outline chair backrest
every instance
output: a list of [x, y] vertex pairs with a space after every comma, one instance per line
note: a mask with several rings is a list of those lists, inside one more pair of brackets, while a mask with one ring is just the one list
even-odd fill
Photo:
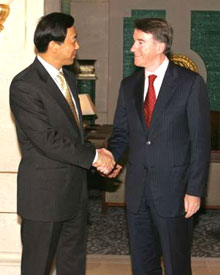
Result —
[[170, 60], [174, 62], [176, 64], [191, 70], [198, 73], [198, 68], [194, 62], [188, 57], [184, 55], [180, 54], [173, 54], [170, 56]]

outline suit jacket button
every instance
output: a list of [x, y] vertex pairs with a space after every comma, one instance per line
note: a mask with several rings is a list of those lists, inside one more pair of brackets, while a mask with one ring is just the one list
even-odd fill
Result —
[[147, 140], [146, 145], [150, 146], [148, 145], [151, 145], [151, 141], [148, 141]]

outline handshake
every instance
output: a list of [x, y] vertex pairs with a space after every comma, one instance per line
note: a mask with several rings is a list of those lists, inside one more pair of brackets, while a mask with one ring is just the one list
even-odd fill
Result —
[[113, 156], [111, 152], [104, 148], [100, 149], [98, 149], [96, 150], [98, 155], [97, 160], [93, 163], [93, 167], [97, 167], [95, 168], [104, 176], [106, 176], [110, 178], [113, 178], [117, 176], [122, 168], [122, 166], [116, 163]]

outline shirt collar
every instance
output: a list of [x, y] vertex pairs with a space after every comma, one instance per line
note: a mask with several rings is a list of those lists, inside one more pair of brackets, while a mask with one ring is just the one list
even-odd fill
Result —
[[165, 73], [167, 69], [169, 63], [169, 59], [167, 57], [166, 55], [164, 60], [158, 68], [153, 72], [146, 71], [148, 70], [145, 67], [145, 77], [149, 77], [148, 76], [153, 74], [159, 76], [163, 76]]
[[62, 72], [62, 68], [59, 70], [58, 70], [52, 65], [45, 61], [41, 56], [37, 55], [37, 57], [39, 61], [47, 71], [53, 79], [56, 79], [59, 72]]

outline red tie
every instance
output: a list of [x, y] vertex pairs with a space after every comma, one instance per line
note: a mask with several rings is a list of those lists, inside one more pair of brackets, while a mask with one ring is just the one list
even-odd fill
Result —
[[157, 76], [155, 75], [150, 75], [148, 76], [149, 80], [149, 84], [147, 93], [144, 104], [144, 111], [146, 124], [147, 128], [149, 128], [151, 120], [152, 115], [154, 108], [156, 100], [156, 96], [155, 91], [153, 84]]

